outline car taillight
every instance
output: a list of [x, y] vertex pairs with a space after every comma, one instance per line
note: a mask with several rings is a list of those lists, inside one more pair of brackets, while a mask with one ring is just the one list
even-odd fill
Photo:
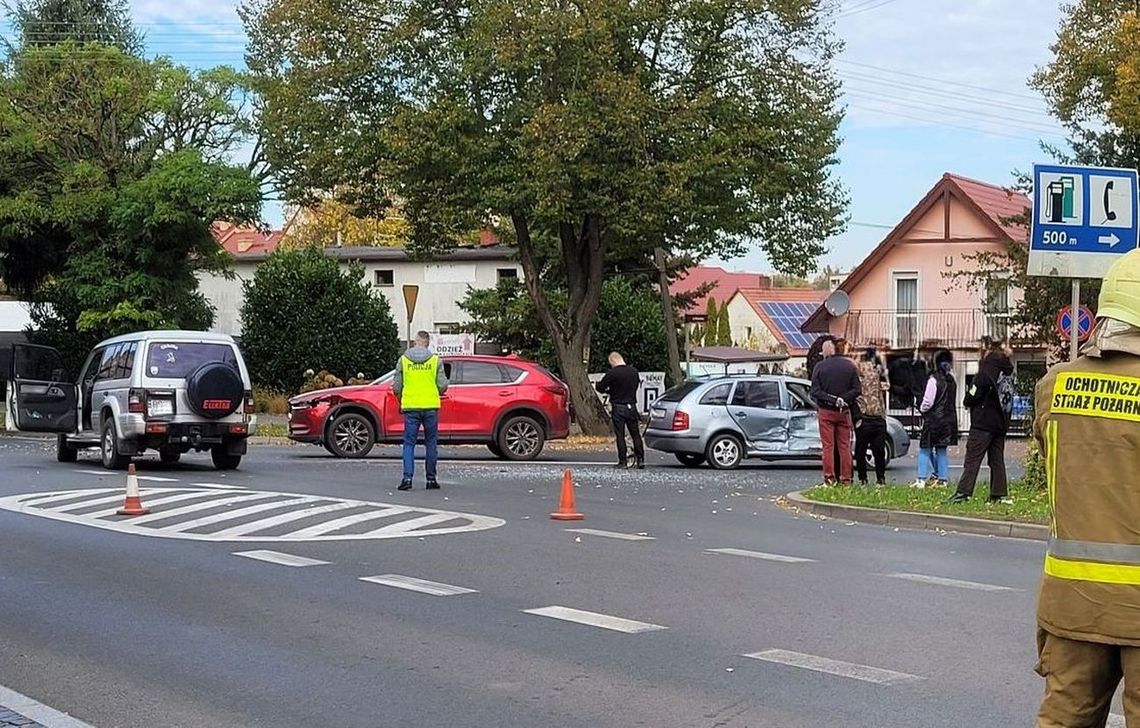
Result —
[[543, 389], [548, 392], [554, 394], [558, 396], [564, 397], [568, 396], [567, 390], [561, 385], [554, 384], [552, 385], [547, 385], [543, 386]]
[[128, 411], [131, 413], [145, 413], [145, 390], [131, 388], [128, 393]]
[[688, 413], [677, 410], [674, 415], [671, 428], [674, 431], [682, 431], [690, 429], [690, 418]]
[[244, 407], [244, 414], [253, 414], [255, 411], [255, 407], [252, 392], [248, 390], [245, 392]]

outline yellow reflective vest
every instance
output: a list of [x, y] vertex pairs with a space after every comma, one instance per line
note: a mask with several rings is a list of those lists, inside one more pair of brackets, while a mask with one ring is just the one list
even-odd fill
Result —
[[1055, 366], [1036, 386], [1034, 432], [1045, 460], [1051, 516], [1051, 530], [1038, 602], [1038, 623], [1045, 631], [1074, 640], [1140, 646], [1140, 357], [1115, 352], [1102, 358], [1084, 356], [1073, 362]]
[[403, 355], [400, 359], [402, 379], [401, 408], [405, 410], [439, 410], [441, 401], [437, 378], [440, 361], [438, 355], [434, 355], [422, 362], [415, 362]]

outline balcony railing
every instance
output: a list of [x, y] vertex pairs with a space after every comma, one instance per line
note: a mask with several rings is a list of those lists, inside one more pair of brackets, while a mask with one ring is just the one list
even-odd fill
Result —
[[855, 345], [874, 344], [882, 348], [901, 349], [974, 348], [986, 337], [1007, 340], [1010, 336], [1009, 314], [1004, 313], [989, 313], [980, 309], [908, 312], [888, 310], [853, 310], [846, 315], [844, 337]]

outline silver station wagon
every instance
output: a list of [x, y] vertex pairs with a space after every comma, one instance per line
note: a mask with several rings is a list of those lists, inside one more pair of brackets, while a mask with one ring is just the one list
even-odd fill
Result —
[[[653, 403], [645, 436], [647, 447], [672, 454], [685, 466], [697, 467], [705, 463], [716, 469], [735, 469], [747, 458], [775, 461], [819, 458], [822, 453], [816, 407], [810, 396], [810, 381], [779, 375], [747, 375], [688, 381], [668, 391]], [[887, 461], [908, 453], [910, 441], [904, 426], [895, 418], [887, 417]]]

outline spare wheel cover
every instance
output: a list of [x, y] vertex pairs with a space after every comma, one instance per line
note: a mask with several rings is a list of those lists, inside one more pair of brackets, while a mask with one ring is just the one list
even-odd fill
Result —
[[217, 362], [202, 365], [187, 377], [187, 394], [189, 403], [194, 412], [206, 418], [219, 419], [234, 413], [243, 404], [245, 392], [239, 373], [231, 366]]

